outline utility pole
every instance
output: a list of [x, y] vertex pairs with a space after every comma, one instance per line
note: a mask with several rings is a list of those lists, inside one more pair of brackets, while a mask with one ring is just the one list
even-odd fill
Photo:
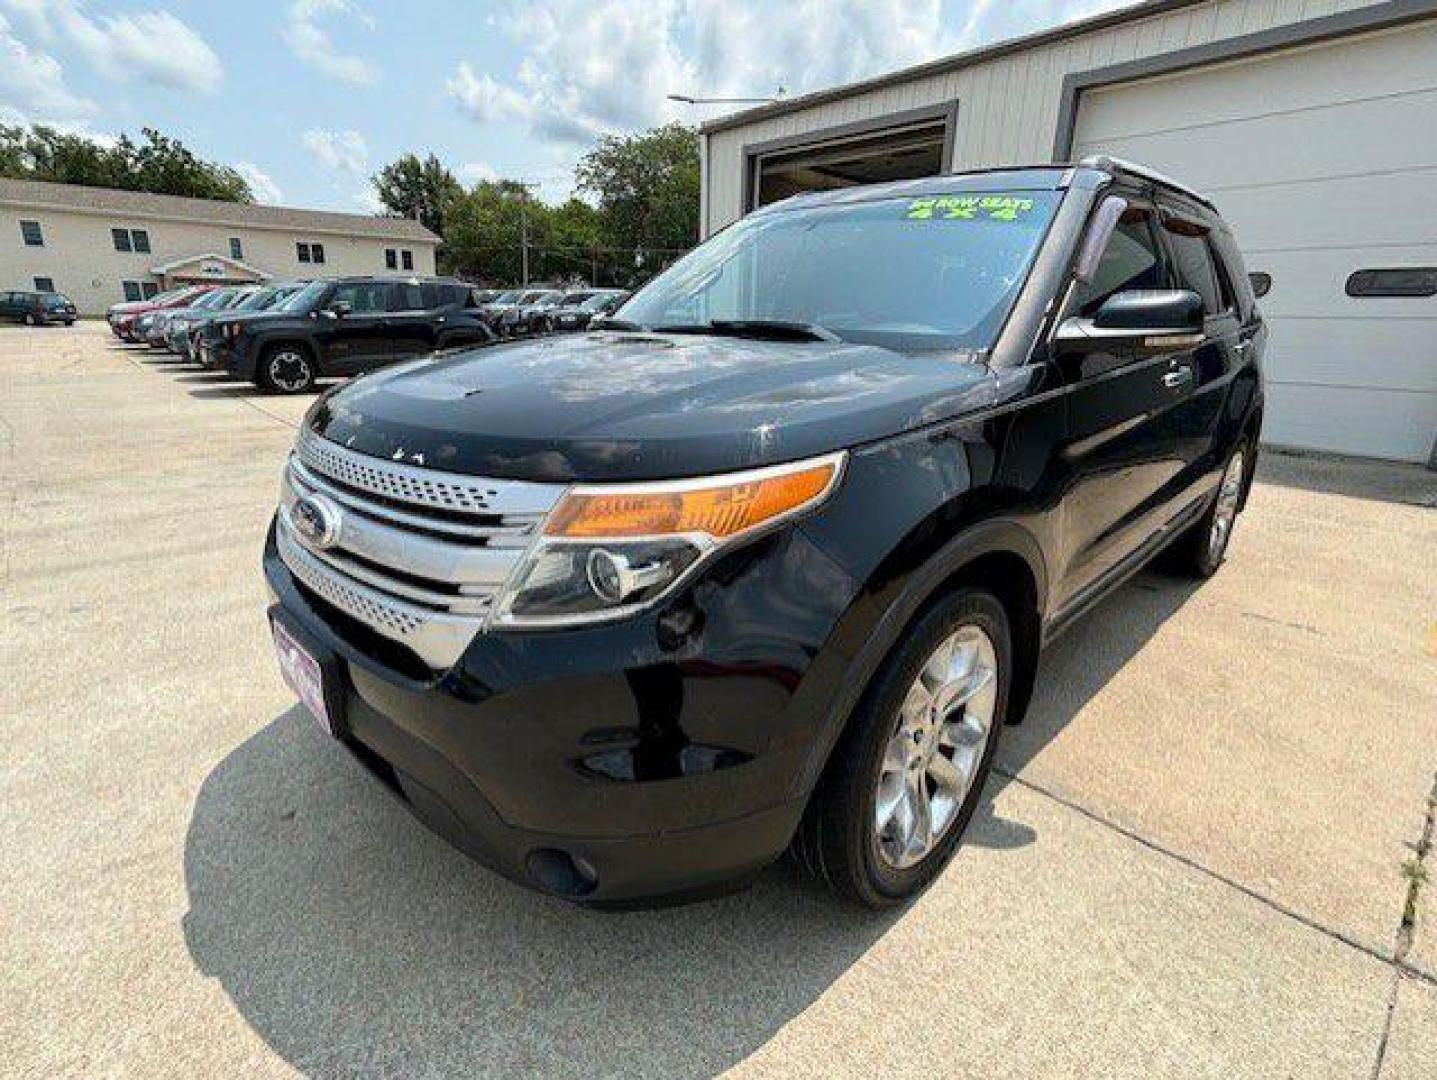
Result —
[[529, 256], [528, 216], [527, 211], [530, 189], [539, 186], [538, 183], [517, 181], [517, 185], [521, 190], [520, 204], [522, 285], [527, 287], [530, 279]]

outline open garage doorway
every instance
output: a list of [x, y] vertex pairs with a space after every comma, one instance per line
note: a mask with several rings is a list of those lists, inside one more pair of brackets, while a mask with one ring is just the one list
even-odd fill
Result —
[[942, 108], [923, 110], [898, 117], [885, 117], [881, 122], [850, 125], [805, 134], [802, 138], [775, 141], [748, 148], [749, 210], [807, 191], [831, 190], [864, 184], [925, 177], [943, 173], [951, 160], [957, 110], [956, 101]]

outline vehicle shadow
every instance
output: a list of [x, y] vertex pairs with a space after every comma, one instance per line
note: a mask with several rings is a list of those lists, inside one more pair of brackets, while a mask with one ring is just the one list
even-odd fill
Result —
[[[1145, 570], [1105, 599], [1045, 650], [1041, 659], [1035, 692], [1023, 723], [1005, 729], [995, 765], [1000, 774], [1020, 775], [1024, 767], [1054, 741], [1085, 706], [1195, 593], [1202, 582], [1156, 570]], [[1001, 790], [1003, 776], [998, 776], [994, 792]]]
[[191, 908], [183, 921], [188, 948], [203, 973], [218, 979], [248, 1022], [291, 1065], [309, 1075], [710, 1075], [750, 1054], [853, 964], [898, 916], [875, 916], [839, 905], [782, 863], [740, 894], [686, 907], [626, 913], [595, 913], [518, 888], [477, 865], [425, 829], [296, 707], [280, 716], [223, 760], [200, 788], [186, 842], [185, 874]]
[[[249, 382], [236, 382], [224, 375], [196, 377], [184, 380], [176, 380], [186, 383], [186, 393], [195, 399], [229, 400], [245, 399], [266, 400], [285, 396], [265, 392]], [[313, 397], [326, 388], [328, 384], [321, 382], [314, 389], [295, 396], [302, 397]]]
[[[870, 915], [836, 901], [785, 860], [741, 893], [692, 906], [618, 914], [590, 912], [518, 888], [477, 865], [423, 828], [297, 706], [280, 715], [223, 760], [200, 787], [187, 835], [184, 868], [190, 907], [184, 919], [185, 940], [200, 970], [219, 981], [247, 1021], [287, 1062], [308, 1075], [406, 1074], [711, 1076], [751, 1055], [859, 961], [903, 914]], [[1045, 747], [1193, 592], [1193, 584], [1145, 574], [1088, 617], [1051, 650], [1026, 724], [1005, 731], [1002, 771], [1015, 772]], [[997, 816], [992, 797], [1006, 781], [995, 776], [964, 842], [1001, 851], [1036, 841], [1032, 827]]]

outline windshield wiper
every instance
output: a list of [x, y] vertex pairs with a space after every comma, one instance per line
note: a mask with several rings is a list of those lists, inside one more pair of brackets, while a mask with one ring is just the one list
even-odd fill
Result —
[[707, 334], [780, 341], [818, 341], [836, 343], [843, 340], [831, 331], [817, 324], [797, 321], [766, 319], [717, 319], [704, 323], [666, 325], [654, 328], [656, 333], [678, 333]]

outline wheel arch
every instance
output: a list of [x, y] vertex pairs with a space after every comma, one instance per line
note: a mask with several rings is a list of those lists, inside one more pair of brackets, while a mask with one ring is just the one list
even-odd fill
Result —
[[845, 679], [834, 697], [823, 736], [802, 779], [805, 794], [810, 794], [827, 767], [864, 694], [907, 631], [936, 601], [960, 588], [975, 585], [989, 589], [998, 597], [1009, 617], [1015, 667], [1011, 685], [1007, 722], [1019, 723], [1031, 700], [1042, 639], [1044, 604], [1048, 586], [1046, 562], [1038, 539], [1020, 523], [1006, 520], [991, 520], [975, 525], [936, 551], [903, 581], [865, 632], [865, 644], [847, 665]]

